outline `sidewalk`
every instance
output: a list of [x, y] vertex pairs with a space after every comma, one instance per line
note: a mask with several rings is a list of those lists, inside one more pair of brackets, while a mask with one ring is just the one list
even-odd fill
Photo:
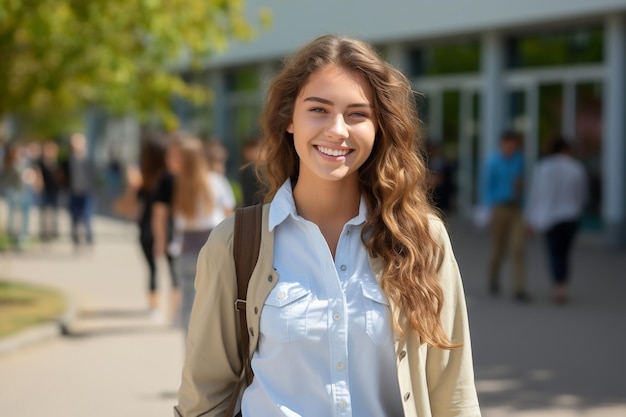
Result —
[[[96, 221], [96, 244], [93, 253], [74, 254], [68, 239], [19, 254], [0, 253], [1, 274], [20, 280], [54, 286], [70, 294], [78, 309], [78, 321], [71, 326], [72, 336], [55, 339], [0, 357], [0, 409], [3, 414], [20, 417], [39, 415], [58, 416], [170, 416], [179, 382], [183, 353], [181, 331], [151, 323], [146, 313], [146, 276], [133, 225], [99, 217]], [[626, 361], [622, 359], [626, 348], [626, 334], [623, 330], [626, 313], [626, 253], [611, 251], [584, 237], [575, 248], [572, 303], [562, 307], [553, 306], [549, 299], [549, 284], [540, 241], [530, 243], [528, 258], [528, 284], [535, 301], [529, 305], [515, 304], [507, 291], [511, 280], [502, 280], [503, 295], [495, 299], [486, 294], [486, 276], [487, 238], [462, 221], [452, 221], [450, 228], [453, 244], [465, 283], [471, 324], [477, 384], [484, 417], [543, 417], [622, 417], [626, 415]], [[167, 286], [167, 280], [162, 277], [160, 284]]]
[[554, 306], [550, 300], [550, 283], [541, 239], [537, 236], [529, 244], [527, 258], [527, 284], [534, 301], [529, 305], [521, 305], [514, 302], [511, 295], [512, 280], [503, 269], [502, 294], [495, 299], [488, 295], [486, 281], [488, 240], [486, 235], [478, 233], [470, 224], [453, 221], [450, 230], [456, 255], [463, 276], [468, 301], [477, 384], [484, 417], [518, 416], [555, 417], [585, 416], [594, 417], [626, 417], [626, 361], [622, 358], [626, 350], [626, 334], [623, 330], [626, 316], [626, 304], [623, 300], [626, 289], [626, 253], [609, 250], [592, 236], [581, 236], [573, 253], [571, 303], [565, 306]]
[[[154, 325], [147, 313], [147, 278], [143, 259], [139, 249], [134, 225], [98, 217], [95, 222], [96, 242], [92, 252], [75, 253], [67, 236], [55, 243], [31, 248], [20, 253], [0, 252], [0, 268], [3, 277], [60, 288], [72, 299], [77, 312], [77, 320], [70, 324], [70, 337], [50, 338], [43, 342], [0, 357], [0, 414], [24, 417], [39, 415], [58, 416], [170, 416], [179, 382], [183, 356], [183, 336], [181, 331], [165, 325]], [[158, 283], [167, 289], [169, 284], [165, 272]], [[69, 230], [63, 212], [61, 231]]]

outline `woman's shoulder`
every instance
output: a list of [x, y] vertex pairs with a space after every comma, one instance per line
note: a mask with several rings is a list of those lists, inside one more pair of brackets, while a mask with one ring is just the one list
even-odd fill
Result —
[[436, 240], [440, 241], [443, 239], [447, 239], [448, 234], [447, 229], [444, 223], [441, 218], [434, 214], [428, 214], [428, 224], [429, 230], [431, 234]]
[[234, 214], [231, 214], [213, 228], [209, 237], [207, 244], [213, 247], [220, 247], [229, 248], [232, 246], [232, 242], [234, 231]]

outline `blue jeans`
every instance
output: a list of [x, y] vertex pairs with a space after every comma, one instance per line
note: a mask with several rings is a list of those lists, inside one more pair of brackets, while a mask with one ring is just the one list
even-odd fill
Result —
[[93, 205], [93, 197], [88, 194], [70, 194], [69, 205], [71, 220], [71, 229], [72, 239], [75, 245], [79, 245], [80, 241], [78, 230], [79, 224], [82, 222], [85, 230], [85, 238], [87, 243], [89, 244], [93, 243], [92, 225]]
[[556, 284], [566, 284], [569, 280], [569, 273], [570, 255], [574, 240], [578, 230], [579, 221], [575, 220], [558, 223], [552, 227], [545, 233], [548, 255], [553, 282]]
[[[15, 240], [17, 246], [20, 246], [24, 241], [28, 235], [29, 225], [30, 210], [33, 200], [33, 196], [31, 190], [27, 188], [23, 188], [19, 189], [15, 188], [8, 188], [6, 191], [6, 195], [8, 207], [7, 227], [7, 231], [11, 237]], [[20, 218], [18, 224], [18, 214]]]

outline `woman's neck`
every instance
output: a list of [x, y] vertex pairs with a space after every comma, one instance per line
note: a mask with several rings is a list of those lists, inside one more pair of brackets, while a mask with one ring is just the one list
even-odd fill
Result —
[[293, 191], [294, 200], [298, 214], [302, 217], [316, 224], [325, 238], [331, 252], [334, 257], [339, 237], [344, 225], [358, 214], [360, 202], [360, 194], [357, 176], [354, 181], [311, 181], [300, 177]]

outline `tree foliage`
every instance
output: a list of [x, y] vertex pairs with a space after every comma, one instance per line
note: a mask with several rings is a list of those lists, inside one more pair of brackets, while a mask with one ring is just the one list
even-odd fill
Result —
[[0, 5], [0, 119], [8, 114], [20, 115], [37, 120], [72, 114], [83, 107], [97, 106], [112, 112], [130, 112], [140, 115], [159, 113], [171, 125], [174, 121], [170, 103], [172, 96], [179, 96], [197, 102], [209, 99], [207, 88], [188, 84], [183, 79], [184, 74], [199, 68], [210, 55], [227, 47], [229, 39], [247, 40], [253, 37], [256, 26], [268, 26], [270, 17], [267, 10], [259, 10], [259, 21], [252, 24], [246, 17], [243, 0], [1, 0]]

